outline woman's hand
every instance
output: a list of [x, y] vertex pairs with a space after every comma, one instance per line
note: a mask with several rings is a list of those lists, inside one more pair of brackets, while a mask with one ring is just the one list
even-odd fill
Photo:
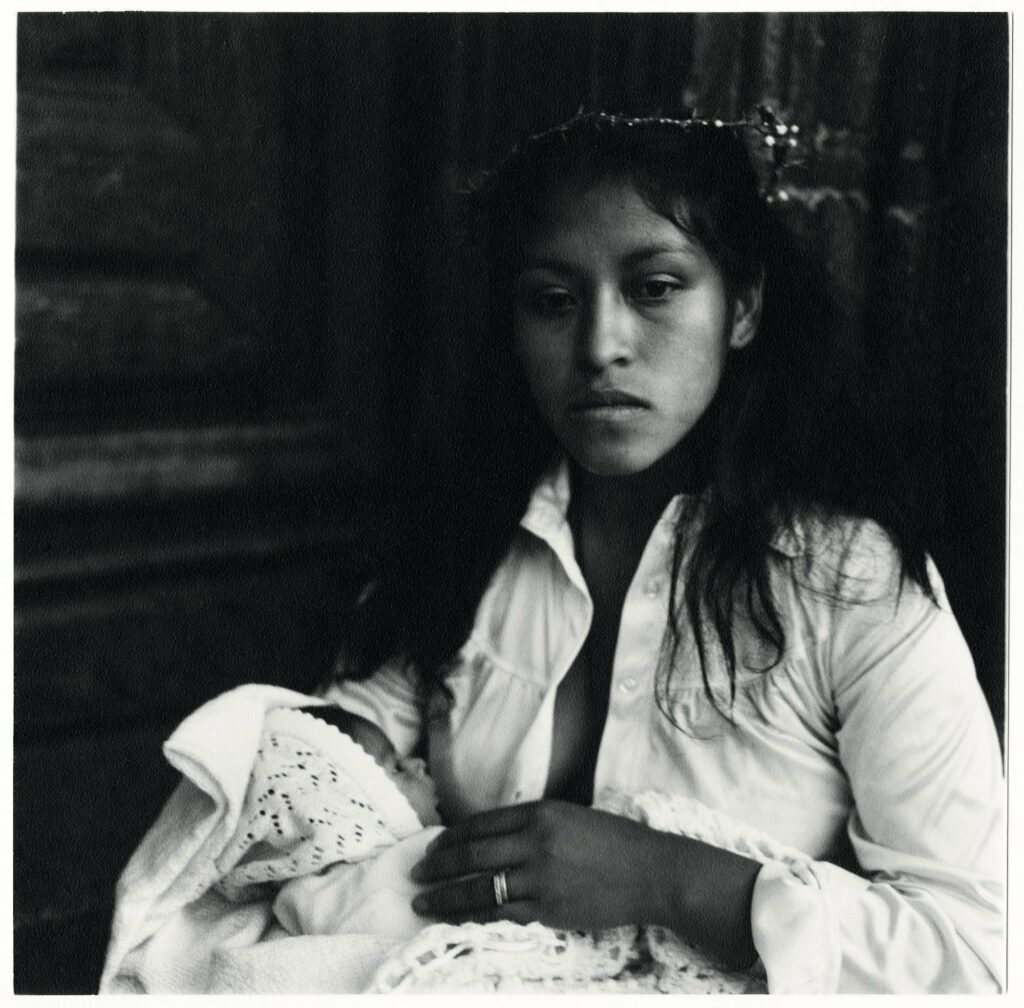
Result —
[[[595, 930], [623, 924], [661, 924], [708, 951], [726, 966], [747, 967], [756, 957], [750, 929], [751, 897], [760, 863], [695, 840], [655, 830], [623, 817], [559, 801], [541, 801], [479, 813], [444, 831], [428, 846], [426, 856], [412, 869], [413, 880], [432, 887], [415, 898], [412, 908], [419, 914], [451, 922], [507, 920], [581, 930]], [[496, 898], [495, 875], [504, 871], [508, 897], [500, 907]]]
[[[507, 920], [522, 923], [538, 921], [550, 926], [578, 929], [597, 929], [628, 923], [658, 922], [666, 915], [658, 897], [671, 870], [671, 853], [664, 841], [676, 839], [623, 817], [559, 801], [542, 801], [480, 813], [446, 830], [428, 847], [426, 856], [413, 869], [414, 880], [434, 887], [413, 901], [416, 913], [453, 922]], [[505, 904], [498, 907], [493, 876], [504, 870], [508, 895]]]

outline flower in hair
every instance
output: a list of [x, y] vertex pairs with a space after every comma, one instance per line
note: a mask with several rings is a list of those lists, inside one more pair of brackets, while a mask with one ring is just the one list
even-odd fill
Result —
[[787, 195], [778, 183], [783, 169], [796, 162], [794, 156], [799, 148], [800, 126], [783, 122], [769, 106], [760, 105], [755, 114], [743, 119], [730, 120], [703, 118], [690, 108], [681, 118], [660, 115], [638, 116], [581, 109], [568, 120], [527, 137], [514, 146], [497, 169], [483, 173], [478, 183], [470, 186], [470, 191], [481, 192], [522, 159], [528, 159], [530, 151], [550, 140], [569, 142], [570, 136], [584, 127], [595, 130], [625, 128], [629, 131], [654, 127], [668, 130], [727, 129], [743, 141], [761, 179], [759, 194], [768, 203], [787, 200]]

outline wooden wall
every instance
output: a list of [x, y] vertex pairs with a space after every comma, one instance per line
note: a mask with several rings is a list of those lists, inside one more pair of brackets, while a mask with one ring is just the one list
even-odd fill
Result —
[[806, 164], [788, 179], [795, 223], [819, 235], [895, 421], [914, 433], [894, 465], [932, 466], [933, 545], [997, 718], [1002, 721], [1006, 333], [1005, 322], [1007, 22], [1001, 15], [409, 15], [21, 14], [18, 29], [15, 633], [15, 989], [26, 993], [94, 990], [105, 944], [113, 880], [174, 782], [158, 747], [179, 718], [207, 698], [241, 681], [273, 681], [308, 690], [330, 666], [339, 609], [352, 595], [378, 536], [381, 487], [401, 487], [404, 439], [458, 386], [457, 319], [463, 291], [451, 281], [457, 232], [451, 189], [502, 154], [519, 134], [570, 116], [581, 104], [628, 112], [692, 105], [709, 114], [741, 114], [764, 100], [801, 125], [810, 142]]
[[325, 674], [336, 646], [336, 614], [352, 591], [372, 528], [368, 471], [323, 390], [323, 324], [309, 311], [309, 201], [304, 153], [311, 127], [295, 110], [290, 24], [261, 17], [84, 15], [21, 15], [19, 26], [17, 234], [15, 636], [15, 987], [24, 992], [88, 991], [98, 979], [116, 875], [174, 784], [158, 748], [173, 726], [200, 702], [242, 681], [273, 681], [308, 690]]

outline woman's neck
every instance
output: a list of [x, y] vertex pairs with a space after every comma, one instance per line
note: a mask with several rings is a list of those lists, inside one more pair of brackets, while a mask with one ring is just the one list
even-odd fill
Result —
[[692, 488], [681, 478], [681, 474], [691, 470], [689, 446], [682, 444], [646, 470], [625, 476], [597, 476], [570, 462], [571, 489], [570, 524], [585, 524], [604, 538], [624, 538], [642, 546], [671, 499], [684, 490], [697, 489], [696, 484]]

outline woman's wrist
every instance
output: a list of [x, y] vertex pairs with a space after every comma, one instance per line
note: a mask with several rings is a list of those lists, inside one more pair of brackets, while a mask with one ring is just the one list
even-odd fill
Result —
[[651, 909], [647, 922], [665, 926], [686, 940], [705, 950], [728, 967], [745, 968], [757, 958], [751, 932], [751, 903], [755, 881], [761, 866], [759, 862], [700, 841], [652, 830], [657, 836], [653, 871], [649, 875], [648, 905]]

